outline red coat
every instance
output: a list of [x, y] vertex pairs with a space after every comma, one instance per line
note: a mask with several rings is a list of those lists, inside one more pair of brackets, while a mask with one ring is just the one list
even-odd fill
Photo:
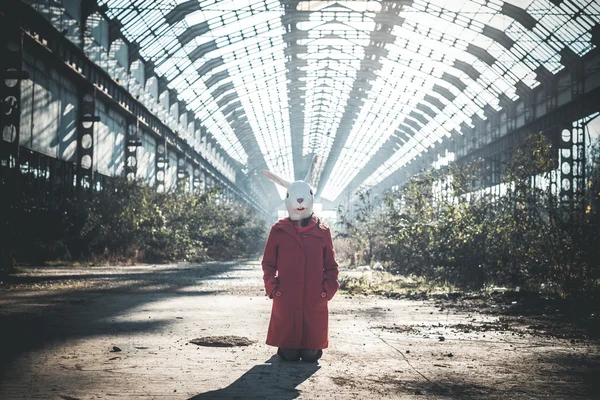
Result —
[[339, 288], [338, 271], [330, 230], [314, 216], [305, 228], [299, 228], [288, 218], [281, 219], [272, 226], [264, 252], [262, 263], [266, 293], [273, 299], [272, 310], [266, 344], [283, 348], [294, 348], [323, 349], [328, 347], [328, 303]]

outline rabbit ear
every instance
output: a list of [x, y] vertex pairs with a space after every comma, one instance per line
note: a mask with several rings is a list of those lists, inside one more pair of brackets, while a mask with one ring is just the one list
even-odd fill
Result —
[[316, 154], [313, 158], [311, 165], [308, 170], [305, 178], [304, 179], [305, 182], [310, 183], [311, 178], [318, 159], [318, 157]]
[[288, 187], [290, 183], [289, 182], [270, 172], [265, 170], [263, 170], [263, 173], [272, 181], [279, 185], [285, 187], [283, 188], [288, 188]]

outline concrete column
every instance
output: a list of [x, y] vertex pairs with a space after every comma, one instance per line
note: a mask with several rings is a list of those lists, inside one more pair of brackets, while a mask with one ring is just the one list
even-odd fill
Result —
[[188, 179], [187, 162], [185, 155], [178, 155], [177, 164], [177, 185], [178, 187], [182, 186], [186, 191], [190, 189], [186, 185]]
[[9, 18], [0, 13], [0, 101], [2, 105], [0, 115], [0, 130], [2, 137], [0, 141], [0, 176], [10, 175], [13, 179], [9, 179], [16, 184], [19, 171], [19, 140], [21, 105], [21, 80], [29, 78], [29, 74], [22, 69], [23, 56], [22, 47], [22, 35], [19, 21], [9, 20]]
[[89, 189], [93, 189], [93, 163], [94, 141], [94, 132], [95, 122], [99, 122], [100, 118], [95, 113], [95, 89], [83, 89], [80, 91], [79, 110], [79, 121], [77, 129], [78, 134], [77, 139], [77, 188]]
[[165, 182], [166, 176], [166, 167], [168, 163], [167, 151], [166, 146], [166, 142], [161, 140], [157, 140], [156, 146], [155, 167], [155, 187], [160, 194], [166, 190]]
[[143, 145], [139, 136], [139, 122], [136, 122], [136, 124], [128, 124], [127, 134], [125, 142], [125, 153], [126, 157], [125, 170], [125, 174], [128, 179], [133, 180], [137, 175], [138, 162], [137, 157], [137, 148]]

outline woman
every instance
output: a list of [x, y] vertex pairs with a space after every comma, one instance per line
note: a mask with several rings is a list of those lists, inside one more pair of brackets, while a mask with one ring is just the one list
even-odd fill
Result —
[[264, 274], [263, 278], [267, 295], [273, 300], [272, 310], [266, 344], [280, 348], [277, 353], [283, 360], [294, 361], [316, 362], [322, 355], [322, 349], [328, 348], [328, 303], [339, 289], [337, 265], [330, 230], [313, 213], [314, 192], [307, 182], [311, 172], [310, 169], [304, 181], [288, 182], [267, 171], [264, 172], [269, 178], [288, 189], [286, 201], [289, 217], [281, 219], [272, 226], [265, 248], [262, 264]]

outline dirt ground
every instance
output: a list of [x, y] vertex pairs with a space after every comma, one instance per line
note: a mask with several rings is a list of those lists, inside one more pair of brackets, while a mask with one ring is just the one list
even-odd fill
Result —
[[[330, 346], [318, 364], [281, 363], [273, 348], [264, 345], [271, 303], [263, 294], [260, 263], [246, 262], [84, 268], [60, 267], [27, 268], [14, 280], [0, 284], [0, 399], [322, 399], [600, 399], [600, 350], [595, 332], [576, 324], [549, 304], [536, 313], [520, 307], [521, 298], [501, 298], [494, 301], [475, 296], [423, 295], [390, 297], [338, 294], [330, 303]], [[200, 338], [201, 346], [189, 342]]]

